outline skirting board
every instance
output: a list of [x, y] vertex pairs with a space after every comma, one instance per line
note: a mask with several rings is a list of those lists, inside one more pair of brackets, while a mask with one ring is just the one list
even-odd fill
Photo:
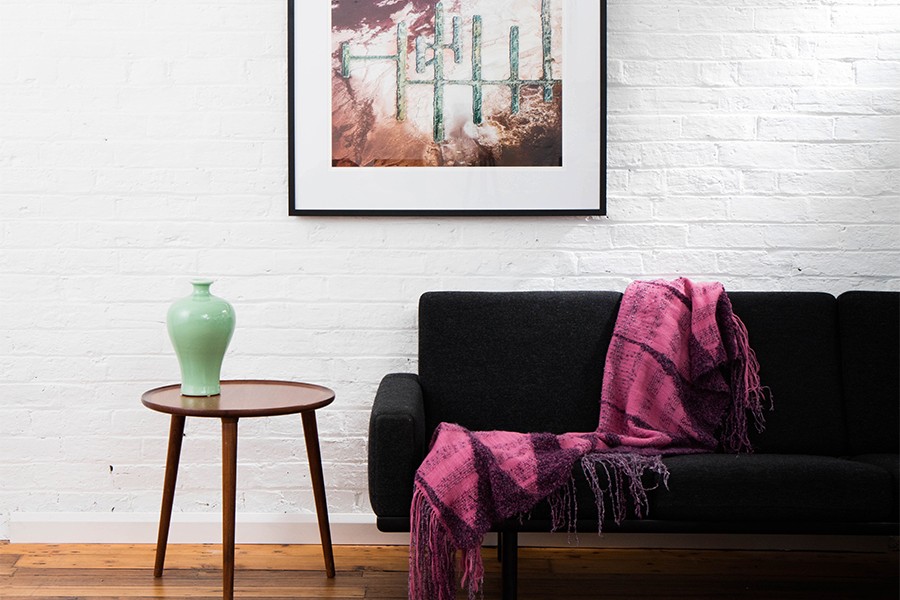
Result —
[[[840, 551], [881, 552], [896, 546], [896, 539], [885, 536], [822, 536], [692, 534], [604, 534], [599, 536], [589, 531], [577, 535], [528, 533], [519, 534], [519, 546], [609, 548], [649, 548]], [[156, 543], [158, 513], [28, 513], [18, 512], [10, 514], [10, 542], [58, 544], [75, 543]], [[236, 542], [243, 544], [318, 544], [320, 540], [316, 518], [313, 514], [238, 513], [236, 521]], [[332, 539], [337, 545], [407, 545], [409, 540], [408, 534], [378, 532], [373, 514], [338, 513], [330, 515]], [[221, 515], [214, 513], [174, 513], [169, 536], [169, 543], [220, 543], [222, 534]], [[496, 536], [489, 534], [485, 540], [485, 545], [496, 545]]]

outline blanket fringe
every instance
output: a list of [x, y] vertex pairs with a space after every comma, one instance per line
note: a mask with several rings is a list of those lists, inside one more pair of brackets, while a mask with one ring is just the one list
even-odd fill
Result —
[[[606, 509], [607, 503], [612, 510], [612, 519], [618, 526], [626, 517], [629, 504], [633, 507], [636, 517], [641, 518], [647, 513], [648, 507], [647, 492], [657, 488], [661, 482], [667, 488], [669, 473], [660, 455], [645, 455], [634, 453], [620, 453], [596, 452], [585, 455], [581, 460], [582, 467], [594, 494], [598, 516], [598, 533], [602, 532], [602, 525], [606, 518]], [[657, 474], [652, 484], [646, 485], [643, 477], [647, 471]], [[601, 467], [609, 487], [603, 488], [599, 474]]]
[[577, 507], [576, 485], [574, 476], [570, 476], [563, 485], [558, 488], [547, 498], [551, 514], [551, 531], [555, 532], [564, 530], [571, 535], [576, 533]]
[[[409, 600], [455, 600], [455, 550], [451, 542], [451, 536], [428, 502], [424, 493], [415, 485], [410, 517], [409, 590]], [[466, 575], [470, 590], [470, 598], [476, 592], [483, 578], [483, 570], [469, 566], [472, 560], [476, 560], [475, 553], [470, 552], [466, 559]], [[479, 554], [477, 558], [479, 566], [481, 562]]]
[[768, 394], [770, 409], [772, 408], [771, 394], [767, 387], [761, 385], [759, 374], [759, 364], [755, 353], [750, 346], [748, 333], [744, 323], [733, 313], [732, 322], [737, 348], [737, 355], [734, 360], [731, 375], [731, 384], [733, 403], [727, 412], [722, 439], [722, 446], [725, 451], [735, 453], [753, 451], [748, 434], [748, 412], [753, 418], [756, 430], [761, 433], [765, 427], [763, 411], [763, 400]]
[[461, 579], [461, 586], [467, 590], [469, 599], [474, 600], [481, 589], [484, 577], [484, 569], [480, 545], [477, 545], [473, 548], [462, 550], [462, 565], [464, 569]]
[[[648, 511], [648, 492], [662, 485], [667, 488], [669, 473], [660, 456], [621, 452], [593, 452], [581, 457], [581, 466], [593, 493], [598, 515], [598, 533], [602, 532], [603, 523], [607, 518], [607, 508], [611, 509], [613, 522], [620, 524], [627, 516], [629, 506], [633, 507], [636, 518], [642, 518]], [[548, 497], [551, 509], [552, 531], [566, 530], [570, 534], [575, 532], [578, 511], [574, 477], [570, 479]], [[655, 474], [652, 483], [644, 481], [647, 472]]]

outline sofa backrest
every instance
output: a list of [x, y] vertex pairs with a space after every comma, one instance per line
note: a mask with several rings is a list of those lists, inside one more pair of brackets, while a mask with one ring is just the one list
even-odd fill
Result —
[[762, 383], [770, 388], [775, 410], [765, 412], [766, 428], [761, 435], [751, 428], [750, 439], [757, 452], [831, 455], [838, 456], [846, 452], [846, 435], [842, 405], [837, 316], [837, 301], [832, 295], [813, 292], [730, 292], [729, 296], [735, 312], [748, 328], [750, 345], [756, 353], [760, 364], [760, 376]]
[[838, 296], [838, 310], [842, 355], [843, 390], [845, 402], [850, 454], [896, 453], [900, 447], [900, 293], [853, 291]]
[[[440, 421], [454, 422], [473, 430], [546, 431], [557, 433], [594, 430], [597, 426], [604, 364], [621, 297], [619, 292], [430, 292], [421, 296], [419, 308], [419, 378], [423, 389], [428, 437]], [[900, 417], [900, 293], [848, 292], [837, 299], [830, 294], [811, 292], [730, 292], [733, 309], [747, 326], [751, 346], [759, 357], [761, 382], [773, 392], [774, 411], [767, 411], [765, 432], [750, 431], [756, 452], [834, 455], [895, 452], [900, 444], [897, 422]]]
[[424, 395], [427, 435], [442, 421], [454, 422], [473, 430], [544, 431], [559, 433], [570, 431], [593, 431], [597, 426], [604, 364], [621, 296], [618, 292], [575, 291], [567, 292], [428, 292], [421, 297], [419, 307], [419, 376]]

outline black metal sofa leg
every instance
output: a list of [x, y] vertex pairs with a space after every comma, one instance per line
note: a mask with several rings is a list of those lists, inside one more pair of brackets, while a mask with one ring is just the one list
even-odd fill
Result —
[[499, 533], [498, 551], [501, 556], [502, 590], [502, 600], [516, 600], [517, 596], [517, 563], [518, 541], [518, 532], [515, 530], [504, 530]]

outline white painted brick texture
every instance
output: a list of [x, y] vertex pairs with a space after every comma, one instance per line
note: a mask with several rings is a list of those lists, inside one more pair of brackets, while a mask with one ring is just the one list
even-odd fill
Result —
[[[203, 274], [217, 279], [214, 291], [234, 302], [239, 322], [224, 368], [225, 377], [285, 377], [333, 386], [338, 400], [319, 417], [330, 509], [337, 513], [368, 512], [365, 461], [367, 417], [377, 383], [386, 372], [416, 370], [416, 298], [427, 290], [620, 289], [636, 278], [685, 276], [723, 281], [729, 289], [798, 290], [900, 289], [900, 0], [609, 0], [608, 218], [292, 218], [287, 216], [285, 0], [171, 0], [115, 2], [96, 0], [4, 0], [0, 5], [0, 539], [8, 537], [10, 513], [55, 511], [150, 512], [158, 510], [168, 419], [139, 405], [142, 390], [176, 380], [179, 372], [162, 324], [168, 303], [187, 292], [189, 278]], [[238, 510], [260, 513], [313, 511], [299, 419], [283, 418], [241, 422]], [[215, 511], [220, 507], [218, 424], [189, 421], [176, 506], [182, 511]]]

